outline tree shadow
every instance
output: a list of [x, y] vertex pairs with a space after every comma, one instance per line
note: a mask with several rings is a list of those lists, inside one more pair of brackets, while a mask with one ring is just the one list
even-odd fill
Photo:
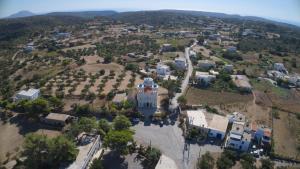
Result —
[[41, 122], [29, 120], [24, 114], [17, 114], [17, 115], [9, 119], [9, 123], [11, 124], [15, 124], [19, 129], [19, 134], [23, 135], [24, 136], [29, 133], [35, 132], [39, 130], [39, 129], [54, 130], [58, 131], [62, 129], [60, 128], [46, 125], [39, 123]]
[[105, 167], [103, 168], [110, 169], [128, 169], [128, 163], [124, 160], [126, 159], [121, 157], [115, 153], [111, 152], [110, 152], [107, 154], [103, 155], [102, 162], [103, 166]]

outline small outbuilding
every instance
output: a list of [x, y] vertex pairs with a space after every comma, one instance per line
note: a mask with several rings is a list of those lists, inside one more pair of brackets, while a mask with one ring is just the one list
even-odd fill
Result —
[[196, 71], [195, 75], [196, 83], [201, 86], [207, 86], [211, 83], [216, 80], [216, 76], [215, 75], [211, 75], [207, 72], [202, 72]]
[[198, 62], [198, 66], [200, 69], [207, 70], [212, 69], [216, 67], [216, 63], [214, 61], [208, 60], [199, 60]]
[[69, 121], [71, 116], [66, 114], [54, 113], [49, 113], [42, 121], [47, 124], [57, 126], [65, 126], [68, 121]]

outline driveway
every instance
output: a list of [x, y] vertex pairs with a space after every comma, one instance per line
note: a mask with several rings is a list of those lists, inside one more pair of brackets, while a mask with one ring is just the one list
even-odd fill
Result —
[[194, 169], [198, 156], [203, 154], [207, 151], [214, 152], [222, 152], [223, 150], [218, 146], [207, 144], [199, 146], [198, 144], [187, 144], [185, 151], [185, 141], [182, 135], [182, 131], [178, 126], [177, 122], [173, 125], [164, 125], [162, 128], [158, 125], [150, 124], [144, 125], [144, 123], [140, 123], [132, 127], [135, 131], [135, 135], [134, 137], [137, 142], [144, 145], [151, 145], [161, 150], [163, 154], [169, 157], [174, 160], [176, 164], [179, 169]]

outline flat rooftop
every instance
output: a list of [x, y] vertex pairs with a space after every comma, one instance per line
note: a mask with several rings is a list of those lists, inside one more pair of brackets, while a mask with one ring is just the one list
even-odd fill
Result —
[[242, 135], [244, 133], [244, 129], [245, 123], [243, 122], [233, 122], [232, 129], [231, 128], [231, 133], [234, 133]]
[[189, 121], [190, 124], [196, 126], [211, 129], [219, 131], [226, 132], [229, 120], [224, 116], [219, 115], [206, 112], [206, 110], [204, 109], [201, 109], [197, 110], [191, 110], [187, 111], [187, 113]]
[[211, 60], [200, 60], [199, 59], [198, 64], [215, 64], [215, 62]]
[[209, 75], [209, 72], [204, 72], [196, 71], [195, 74], [195, 76], [198, 76]]
[[19, 95], [30, 96], [31, 96], [39, 92], [41, 90], [37, 89], [28, 89], [30, 90], [25, 91], [27, 90], [23, 90], [18, 93]]
[[187, 113], [188, 119], [190, 124], [195, 126], [207, 128], [208, 126], [204, 113], [204, 110], [191, 110], [187, 111]]
[[71, 116], [66, 114], [53, 113], [49, 113], [46, 117], [45, 119], [50, 120], [65, 121]]
[[247, 76], [243, 75], [231, 75], [231, 77], [236, 86], [242, 88], [252, 88], [251, 84], [249, 82], [249, 78], [248, 80]]
[[121, 94], [116, 94], [112, 101], [116, 103], [119, 103], [126, 100], [127, 96], [126, 97], [126, 93], [119, 93]]

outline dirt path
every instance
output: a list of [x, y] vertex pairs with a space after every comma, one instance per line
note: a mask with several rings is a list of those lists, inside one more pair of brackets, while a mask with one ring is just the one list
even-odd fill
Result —
[[17, 54], [21, 52], [21, 50], [19, 50], [13, 55], [12, 60], [16, 60], [15, 59], [17, 55]]

